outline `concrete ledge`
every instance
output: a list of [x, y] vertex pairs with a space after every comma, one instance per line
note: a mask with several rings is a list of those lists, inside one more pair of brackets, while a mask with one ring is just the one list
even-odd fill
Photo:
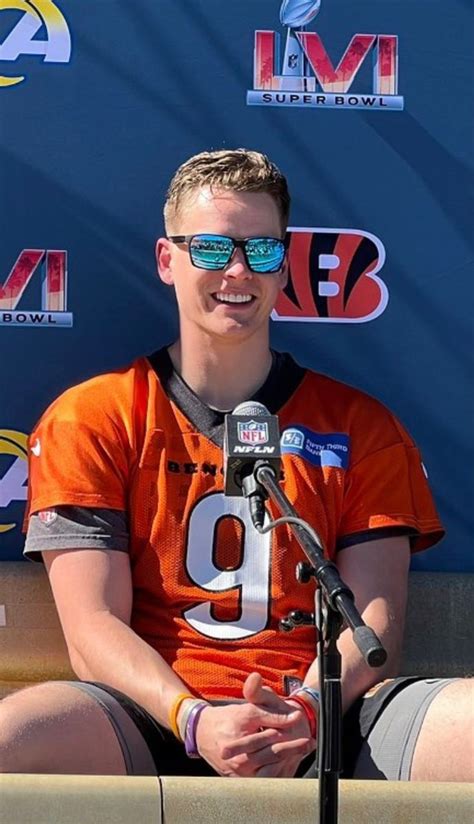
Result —
[[[161, 777], [163, 803], [163, 824], [208, 824], [213, 821], [222, 824], [317, 824], [318, 816], [317, 782], [306, 779], [251, 779], [191, 778]], [[421, 824], [472, 824], [474, 808], [474, 786], [466, 784], [390, 782], [349, 781], [340, 781], [339, 824], [406, 824], [411, 821]]]
[[[227, 779], [217, 778], [66, 776], [29, 775], [2, 775], [0, 779], [0, 824], [130, 824], [208, 824], [214, 822], [225, 824], [313, 824], [317, 821], [317, 782], [305, 779]], [[469, 784], [349, 781], [340, 781], [340, 824], [404, 824], [415, 821], [419, 824], [472, 824], [474, 810], [474, 786]]]
[[161, 792], [158, 778], [150, 777], [79, 776], [53, 775], [29, 775], [12, 774], [0, 776], [0, 824], [162, 824], [161, 807]]

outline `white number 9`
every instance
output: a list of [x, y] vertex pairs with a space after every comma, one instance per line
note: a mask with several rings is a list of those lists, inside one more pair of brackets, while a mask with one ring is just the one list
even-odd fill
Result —
[[[207, 637], [222, 640], [238, 640], [258, 633], [267, 626], [270, 608], [270, 552], [271, 540], [270, 533], [260, 535], [251, 522], [248, 501], [240, 497], [227, 497], [222, 493], [215, 493], [201, 499], [192, 511], [189, 522], [186, 555], [186, 570], [193, 583], [210, 592], [220, 592], [239, 588], [241, 613], [238, 621], [217, 621], [211, 614], [211, 602], [202, 603], [185, 611], [184, 617], [193, 628]], [[242, 523], [243, 531], [242, 561], [239, 567], [229, 570], [223, 570], [216, 567], [212, 559], [216, 527], [224, 517], [236, 518]]]

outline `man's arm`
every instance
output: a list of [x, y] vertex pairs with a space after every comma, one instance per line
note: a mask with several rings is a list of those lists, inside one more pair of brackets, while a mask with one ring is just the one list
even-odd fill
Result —
[[[352, 639], [352, 630], [344, 629], [337, 643], [342, 656], [342, 694], [344, 713], [356, 699], [367, 691], [370, 687], [388, 677], [395, 676], [398, 672], [403, 637], [406, 606], [408, 572], [410, 560], [409, 538], [403, 535], [354, 545], [338, 552], [337, 564], [341, 577], [354, 593], [356, 605], [366, 624], [374, 630], [387, 651], [387, 662], [383, 667], [374, 669], [366, 664]], [[316, 660], [308, 671], [304, 682], [315, 687], [318, 681]]]
[[[110, 550], [84, 549], [55, 551], [49, 550], [42, 553], [49, 577], [74, 672], [82, 680], [98, 681], [116, 688], [133, 699], [164, 726], [169, 728], [169, 711], [178, 694], [189, 691], [160, 654], [139, 637], [130, 627], [132, 603], [132, 583], [128, 553]], [[199, 722], [199, 752], [221, 775], [253, 775], [263, 765], [279, 757], [269, 748], [262, 751], [259, 743], [246, 759], [233, 760], [226, 750], [227, 743], [266, 728], [264, 739], [269, 745], [278, 742], [277, 750], [303, 751], [307, 750], [306, 725], [298, 718], [294, 708], [283, 703], [273, 711], [267, 707], [248, 704], [234, 704], [204, 709]]]
[[127, 553], [110, 550], [80, 549], [42, 552], [49, 577], [74, 672], [82, 680], [94, 680], [108, 684], [130, 696], [165, 726], [169, 726], [168, 712], [176, 694], [189, 691], [162, 657], [130, 628], [132, 601], [132, 587], [129, 557]]
[[[353, 591], [356, 604], [365, 621], [375, 632], [387, 651], [387, 661], [383, 668], [372, 669], [367, 665], [352, 640], [352, 631], [348, 628], [342, 632], [338, 641], [338, 647], [342, 656], [342, 694], [343, 712], [347, 710], [354, 701], [372, 686], [386, 678], [397, 674], [402, 643], [406, 605], [407, 583], [410, 554], [408, 537], [400, 536], [355, 545], [339, 552], [337, 563], [342, 579]], [[261, 680], [253, 674], [251, 683], [248, 679], [244, 693], [248, 701], [277, 712], [283, 702], [291, 706], [291, 699], [283, 699], [275, 694], [270, 688], [262, 686]], [[255, 774], [261, 777], [292, 776], [305, 752], [290, 752], [281, 751], [278, 761], [265, 764]], [[234, 760], [246, 752], [252, 737], [245, 737], [228, 748], [228, 753]], [[305, 684], [318, 687], [318, 665], [315, 659], [307, 672]]]

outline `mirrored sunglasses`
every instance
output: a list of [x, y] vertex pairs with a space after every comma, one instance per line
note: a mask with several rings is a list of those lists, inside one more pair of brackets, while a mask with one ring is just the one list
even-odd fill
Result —
[[230, 262], [236, 248], [242, 249], [248, 269], [255, 273], [276, 273], [280, 271], [286, 254], [286, 243], [282, 239], [270, 237], [255, 237], [239, 240], [227, 236], [214, 234], [197, 234], [193, 235], [182, 235], [168, 236], [168, 240], [177, 244], [183, 243], [187, 244], [191, 261], [194, 267], [215, 271], [224, 269]]

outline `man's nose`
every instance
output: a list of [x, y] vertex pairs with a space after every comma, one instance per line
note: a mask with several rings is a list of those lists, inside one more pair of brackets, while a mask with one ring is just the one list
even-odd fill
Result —
[[252, 273], [249, 269], [247, 265], [243, 251], [241, 248], [236, 248], [234, 251], [232, 256], [224, 271], [226, 276], [234, 278], [239, 278], [248, 279], [252, 277]]

